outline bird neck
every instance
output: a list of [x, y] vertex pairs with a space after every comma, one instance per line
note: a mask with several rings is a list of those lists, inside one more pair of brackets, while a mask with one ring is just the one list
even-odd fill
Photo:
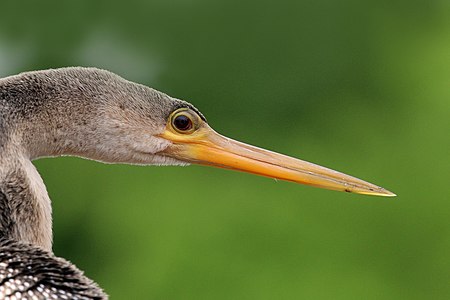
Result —
[[2, 151], [0, 158], [0, 236], [12, 240], [26, 242], [41, 247], [46, 250], [51, 251], [52, 245], [52, 230], [51, 203], [46, 189], [41, 177], [32, 163], [25, 155], [4, 155], [9, 151]]
[[97, 151], [98, 148], [104, 149], [101, 142], [105, 135], [97, 130], [99, 122], [104, 119], [105, 112], [103, 102], [110, 96], [107, 91], [109, 76], [105, 79], [95, 74], [88, 78], [76, 76], [76, 69], [32, 72], [0, 79], [0, 237], [22, 242], [27, 242], [51, 251], [52, 245], [52, 230], [51, 203], [45, 185], [31, 160], [43, 157], [65, 155], [77, 155], [101, 160], [104, 152]]
[[0, 79], [0, 235], [16, 240], [30, 242], [50, 251], [52, 240], [50, 200], [43, 182], [30, 160], [39, 158], [66, 155], [78, 156], [109, 163], [166, 164], [180, 164], [179, 161], [156, 155], [168, 146], [169, 142], [155, 136], [165, 125], [160, 122], [165, 120], [175, 104], [181, 102], [149, 88], [129, 82], [111, 73], [96, 69], [66, 68], [53, 70], [31, 72]]

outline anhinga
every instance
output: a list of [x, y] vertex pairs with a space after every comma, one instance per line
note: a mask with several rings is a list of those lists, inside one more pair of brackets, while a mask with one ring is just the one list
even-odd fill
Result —
[[145, 86], [128, 81], [110, 72], [93, 68], [76, 67], [23, 73], [0, 80], [0, 299], [107, 299], [106, 295], [94, 282], [87, 278], [71, 263], [52, 254], [52, 232], [51, 203], [44, 184], [31, 161], [38, 158], [65, 155], [78, 156], [104, 162], [149, 165], [184, 165], [192, 163], [242, 171], [334, 190], [381, 196], [396, 196], [385, 189], [350, 176], [300, 160], [244, 144], [219, 135], [209, 127], [204, 116], [192, 105]]

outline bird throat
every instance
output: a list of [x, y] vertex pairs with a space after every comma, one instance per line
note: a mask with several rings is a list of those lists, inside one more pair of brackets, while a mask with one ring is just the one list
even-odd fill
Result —
[[46, 189], [41, 177], [30, 160], [24, 157], [19, 156], [11, 160], [11, 156], [5, 160], [0, 157], [0, 236], [12, 240], [30, 243], [49, 251], [52, 251], [52, 232], [51, 203]]

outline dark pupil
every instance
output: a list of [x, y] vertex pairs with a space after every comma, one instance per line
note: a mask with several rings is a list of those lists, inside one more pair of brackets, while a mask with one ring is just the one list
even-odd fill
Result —
[[182, 115], [178, 116], [177, 116], [174, 121], [174, 125], [177, 129], [185, 131], [191, 129], [192, 125], [192, 123], [190, 119], [186, 116]]

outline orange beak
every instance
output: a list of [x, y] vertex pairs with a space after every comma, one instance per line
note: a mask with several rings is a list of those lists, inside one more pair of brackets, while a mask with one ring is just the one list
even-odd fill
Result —
[[348, 175], [323, 167], [304, 161], [266, 150], [232, 140], [217, 133], [204, 122], [194, 133], [185, 135], [177, 133], [169, 127], [159, 136], [170, 141], [171, 145], [159, 154], [169, 156], [185, 162], [241, 171], [278, 179], [304, 184], [327, 189], [361, 194], [381, 196], [396, 196], [395, 194], [383, 188]]

